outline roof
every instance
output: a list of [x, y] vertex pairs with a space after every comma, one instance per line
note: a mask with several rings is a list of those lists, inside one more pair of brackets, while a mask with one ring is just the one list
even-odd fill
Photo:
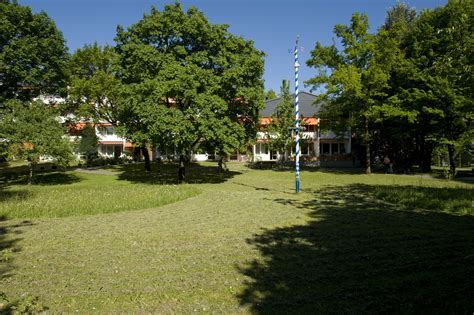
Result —
[[[299, 99], [299, 107], [300, 115], [304, 117], [311, 117], [315, 116], [321, 107], [321, 103], [317, 104], [313, 104], [316, 99], [316, 95], [303, 91], [298, 93]], [[274, 99], [265, 101], [265, 108], [260, 111], [260, 116], [265, 117], [269, 117], [275, 112], [277, 105], [281, 102], [281, 97], [279, 97]], [[294, 97], [294, 94], [291, 95]]]

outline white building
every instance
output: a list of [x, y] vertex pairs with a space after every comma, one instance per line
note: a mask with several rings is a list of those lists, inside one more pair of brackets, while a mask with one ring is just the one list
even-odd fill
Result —
[[[342, 135], [337, 135], [332, 132], [321, 132], [319, 127], [320, 121], [318, 117], [318, 112], [320, 108], [321, 104], [314, 104], [316, 96], [307, 92], [299, 92], [299, 106], [300, 116], [305, 123], [305, 130], [300, 132], [300, 138], [305, 139], [301, 143], [301, 157], [303, 161], [313, 161], [322, 166], [352, 166], [353, 162], [351, 152], [351, 136], [349, 131]], [[270, 150], [266, 143], [269, 136], [265, 129], [271, 121], [271, 117], [276, 110], [277, 106], [280, 102], [282, 98], [276, 98], [265, 102], [265, 107], [260, 113], [260, 130], [257, 134], [257, 144], [253, 146], [253, 154], [256, 161], [276, 161], [283, 158], [283, 152], [279, 152]], [[293, 158], [293, 149], [289, 158]]]

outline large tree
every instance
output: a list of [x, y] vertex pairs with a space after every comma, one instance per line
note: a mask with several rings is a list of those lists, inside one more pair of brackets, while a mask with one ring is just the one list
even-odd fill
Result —
[[40, 101], [29, 102], [23, 103], [18, 100], [11, 100], [6, 102], [6, 106], [9, 111], [3, 116], [2, 124], [0, 128], [9, 143], [11, 153], [18, 159], [25, 160], [29, 168], [28, 184], [33, 184], [33, 174], [35, 165], [40, 161], [40, 157], [51, 157], [60, 163], [67, 163], [71, 157], [72, 152], [69, 139], [65, 135], [65, 128], [58, 119], [59, 111], [52, 106], [47, 105]]
[[456, 171], [455, 154], [455, 147], [465, 141], [472, 142], [474, 113], [473, 89], [474, 81], [473, 67], [474, 63], [474, 0], [451, 0], [446, 6], [433, 10], [422, 12], [414, 30], [410, 47], [409, 54], [417, 68], [423, 75], [423, 84], [419, 90], [427, 102], [426, 110], [432, 117], [431, 122], [434, 127], [430, 135], [436, 142], [447, 146], [449, 158], [450, 175], [454, 176]]
[[32, 102], [37, 97], [56, 103], [55, 96], [64, 96], [66, 92], [67, 80], [67, 62], [68, 56], [64, 38], [51, 19], [43, 12], [34, 14], [29, 7], [21, 6], [15, 1], [1, 0], [0, 5], [0, 138], [2, 142], [2, 150], [7, 151], [11, 155], [28, 160], [30, 167], [30, 182], [32, 178], [33, 165], [38, 161], [40, 155], [47, 155], [54, 156], [61, 160], [67, 155], [63, 149], [68, 148], [62, 138], [64, 133], [56, 120], [56, 111], [41, 102]]
[[[379, 33], [384, 32], [397, 41], [397, 47], [392, 48], [400, 56], [391, 68], [389, 84], [389, 100], [411, 115], [411, 121], [400, 117], [389, 119], [385, 118], [380, 125], [378, 145], [388, 144], [399, 156], [399, 160], [408, 167], [413, 164], [418, 164], [423, 171], [430, 171], [433, 148], [446, 145], [449, 156], [451, 177], [455, 172], [455, 147], [462, 147], [465, 142], [472, 138], [472, 123], [473, 115], [472, 88], [474, 84], [472, 72], [473, 56], [473, 1], [449, 1], [445, 7], [424, 11], [417, 17], [414, 10], [403, 4], [398, 4], [388, 12], [386, 22]], [[385, 143], [380, 138], [386, 139]]]
[[393, 52], [394, 43], [387, 34], [375, 35], [368, 32], [369, 26], [368, 19], [365, 14], [354, 13], [350, 25], [335, 25], [334, 32], [340, 41], [341, 49], [335, 44], [326, 47], [317, 42], [311, 53], [311, 57], [307, 62], [308, 66], [313, 67], [317, 70], [316, 76], [306, 82], [316, 88], [321, 86], [325, 88], [318, 100], [325, 103], [321, 115], [327, 122], [341, 124], [345, 127], [351, 127], [361, 140], [366, 149], [366, 172], [371, 174], [371, 145], [373, 140], [375, 125], [384, 115], [400, 115], [397, 107], [389, 106], [387, 98], [388, 81], [389, 77], [388, 73], [390, 66], [395, 62], [396, 56]]
[[133, 141], [144, 146], [151, 144], [159, 149], [174, 152], [180, 157], [181, 166], [179, 176], [183, 177], [185, 158], [193, 151], [201, 147], [224, 155], [238, 149], [243, 149], [247, 142], [255, 136], [259, 109], [263, 107], [263, 53], [254, 48], [253, 42], [233, 35], [227, 31], [228, 26], [210, 24], [202, 13], [192, 6], [184, 13], [180, 3], [165, 6], [163, 12], [154, 8], [139, 21], [125, 30], [119, 26], [116, 39], [117, 44], [116, 48], [120, 59], [122, 82], [127, 85], [120, 110], [119, 127], [124, 134]]
[[15, 1], [1, 0], [0, 5], [0, 107], [8, 99], [16, 98], [22, 100], [29, 100], [40, 95], [64, 95], [66, 91], [67, 75], [67, 50], [63, 36], [54, 23], [44, 12], [34, 14], [29, 7], [21, 6]]

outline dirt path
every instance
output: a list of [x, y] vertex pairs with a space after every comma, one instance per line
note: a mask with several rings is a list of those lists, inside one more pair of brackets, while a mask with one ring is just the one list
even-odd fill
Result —
[[106, 175], [119, 175], [124, 172], [121, 171], [111, 171], [98, 168], [92, 168], [86, 169], [80, 168], [76, 168], [75, 171], [77, 172], [93, 174]]

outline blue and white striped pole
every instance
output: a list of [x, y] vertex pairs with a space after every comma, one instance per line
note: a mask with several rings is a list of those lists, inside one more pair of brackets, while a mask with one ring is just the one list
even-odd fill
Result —
[[295, 61], [294, 65], [295, 69], [295, 105], [294, 103], [295, 109], [295, 131], [296, 135], [295, 139], [296, 143], [296, 159], [295, 157], [296, 175], [295, 181], [296, 189], [296, 193], [300, 192], [299, 191], [300, 181], [299, 156], [300, 157], [299, 134], [299, 100], [298, 93], [299, 95], [298, 78], [298, 71], [300, 66], [298, 60], [298, 47], [299, 35], [296, 39], [296, 44], [294, 52]]

